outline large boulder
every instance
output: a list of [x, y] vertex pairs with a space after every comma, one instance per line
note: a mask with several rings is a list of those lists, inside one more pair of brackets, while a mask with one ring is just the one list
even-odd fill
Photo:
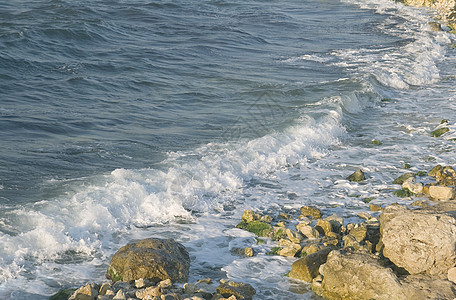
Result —
[[391, 269], [385, 267], [379, 259], [372, 255], [366, 252], [353, 252], [331, 251], [328, 256], [326, 263], [321, 267], [320, 271], [323, 278], [321, 285], [322, 296], [328, 299], [357, 299], [361, 300], [366, 299], [390, 299], [403, 300], [410, 299], [396, 276]]
[[188, 276], [190, 263], [189, 255], [184, 246], [172, 239], [166, 239], [151, 238], [128, 244], [117, 251], [114, 255], [109, 265], [106, 276], [115, 282], [120, 280], [125, 281], [138, 280], [142, 278], [150, 279], [156, 281], [169, 279], [175, 282], [182, 282], [186, 281]]
[[456, 226], [455, 211], [451, 211], [442, 210], [437, 207], [425, 209], [410, 210], [403, 206], [397, 205], [393, 205], [385, 208], [380, 218], [380, 224], [381, 240], [383, 244], [383, 255], [388, 258], [396, 265], [403, 268], [411, 274], [426, 273], [430, 275], [446, 274], [450, 268], [456, 265]]

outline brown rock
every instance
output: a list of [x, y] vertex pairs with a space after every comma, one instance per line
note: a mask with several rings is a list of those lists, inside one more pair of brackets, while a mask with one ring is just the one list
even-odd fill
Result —
[[309, 216], [315, 219], [317, 219], [321, 218], [322, 214], [320, 210], [317, 208], [312, 207], [308, 206], [302, 206], [300, 210], [303, 216]]
[[318, 271], [320, 266], [326, 262], [326, 259], [331, 250], [330, 248], [325, 248], [315, 253], [310, 254], [305, 257], [298, 260], [293, 263], [291, 272], [290, 272], [288, 277], [308, 282], [312, 282], [312, 279], [319, 275]]
[[225, 281], [227, 282], [222, 282], [217, 288], [217, 292], [226, 298], [233, 296], [235, 296], [237, 300], [238, 299], [252, 299], [253, 297], [256, 293], [255, 289], [250, 285], [249, 284], [231, 281]]

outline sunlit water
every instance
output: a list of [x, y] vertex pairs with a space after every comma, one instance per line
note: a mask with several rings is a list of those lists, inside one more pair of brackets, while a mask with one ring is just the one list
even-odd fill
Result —
[[[412, 171], [425, 170], [438, 163], [455, 164], [456, 59], [455, 38], [449, 32], [432, 32], [427, 22], [433, 19], [430, 13], [388, 1], [171, 1], [8, 1], [0, 6], [0, 299], [45, 299], [60, 289], [102, 280], [112, 254], [129, 241], [147, 237], [172, 237], [186, 245], [192, 259], [190, 282], [204, 277], [236, 279], [254, 285], [259, 299], [310, 299], [307, 285], [284, 278], [294, 259], [265, 255], [274, 244], [256, 245], [252, 234], [234, 228], [246, 207], [266, 212], [297, 209], [303, 205], [317, 205], [327, 215], [335, 213], [348, 218], [368, 209], [367, 199], [382, 206], [394, 202], [410, 203], [394, 196], [392, 180], [403, 171], [404, 163], [412, 165]], [[362, 184], [347, 182], [346, 177], [361, 166], [369, 178]], [[450, 132], [438, 139], [430, 135], [443, 118], [449, 120]], [[258, 255], [251, 258], [236, 256], [230, 249], [253, 245]], [[372, 145], [373, 139], [381, 141], [381, 145]]]

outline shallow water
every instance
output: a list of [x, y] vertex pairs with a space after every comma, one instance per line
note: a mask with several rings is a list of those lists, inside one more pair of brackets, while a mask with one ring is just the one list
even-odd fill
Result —
[[[307, 286], [281, 276], [290, 270], [293, 259], [264, 255], [274, 244], [255, 245], [258, 255], [251, 258], [237, 257], [229, 249], [254, 245], [254, 237], [249, 233], [233, 228], [246, 207], [271, 212], [312, 204], [320, 207], [327, 215], [335, 213], [355, 220], [357, 212], [368, 210], [367, 200], [380, 205], [408, 201], [392, 196], [392, 179], [404, 172], [404, 163], [412, 164], [412, 171], [427, 170], [437, 163], [454, 164], [456, 92], [454, 37], [446, 32], [432, 32], [427, 24], [432, 14], [388, 1], [299, 2], [183, 1], [54, 1], [23, 1], [0, 5], [0, 297], [8, 299], [45, 299], [59, 289], [102, 280], [111, 255], [128, 241], [152, 236], [176, 238], [188, 248], [192, 259], [190, 282], [205, 277], [238, 279], [252, 284], [258, 291], [258, 299], [305, 299], [313, 297]], [[346, 177], [360, 166], [368, 173], [368, 180], [362, 184], [347, 182]], [[429, 135], [446, 118], [452, 131], [438, 139]], [[372, 145], [372, 139], [380, 140], [382, 145]]]

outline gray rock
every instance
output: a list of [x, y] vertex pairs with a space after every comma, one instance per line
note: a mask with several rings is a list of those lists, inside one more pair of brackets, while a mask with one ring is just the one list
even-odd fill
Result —
[[418, 274], [424, 272], [431, 275], [443, 274], [447, 274], [448, 269], [456, 265], [456, 219], [449, 213], [442, 211], [424, 209], [410, 210], [402, 206], [394, 205], [385, 208], [380, 218], [381, 226], [380, 225], [381, 239], [383, 246], [383, 255], [388, 258], [396, 265], [405, 269], [411, 274]]
[[184, 246], [171, 239], [163, 240], [165, 239], [150, 238], [126, 245], [114, 254], [107, 271], [106, 277], [114, 281], [124, 280], [125, 281], [137, 280], [142, 278], [149, 279], [156, 281], [169, 279], [175, 282], [181, 282], [186, 281], [188, 276], [190, 263], [189, 255]]

